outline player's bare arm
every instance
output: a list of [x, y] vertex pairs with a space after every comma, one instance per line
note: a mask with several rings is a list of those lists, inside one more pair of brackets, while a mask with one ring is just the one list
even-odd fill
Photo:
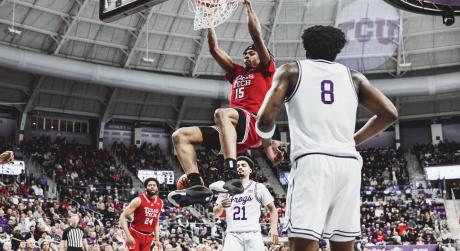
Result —
[[83, 248], [85, 251], [89, 251], [90, 250], [89, 247], [86, 237], [85, 239], [84, 237], [83, 242]]
[[376, 88], [372, 86], [364, 75], [356, 71], [352, 71], [352, 78], [358, 90], [358, 94], [359, 104], [375, 115], [370, 119], [367, 122], [354, 136], [356, 145], [359, 145], [387, 128], [398, 118], [398, 113], [396, 108], [392, 102], [382, 93]]
[[231, 206], [231, 202], [229, 198], [225, 198], [220, 202], [216, 203], [216, 204], [213, 208], [213, 214], [215, 218], [218, 218], [223, 213], [224, 209]]
[[155, 233], [154, 231], [155, 242], [155, 246], [161, 247], [159, 246], [161, 245], [160, 238], [159, 228], [160, 229], [159, 219], [156, 224]]
[[273, 134], [275, 129], [275, 120], [283, 104], [285, 99], [293, 90], [297, 81], [298, 71], [297, 65], [294, 63], [289, 64], [285, 64], [276, 70], [271, 88], [268, 92], [259, 111], [256, 126], [257, 131], [263, 142], [264, 150], [268, 158], [275, 164], [282, 160], [282, 153], [278, 148], [279, 144], [271, 140]]
[[227, 73], [232, 73], [234, 70], [233, 60], [231, 58], [226, 52], [219, 48], [216, 34], [214, 28], [208, 28], [208, 38], [209, 50], [211, 54], [216, 61], [223, 70]]
[[255, 14], [251, 4], [250, 0], [243, 0], [243, 3], [247, 10], [248, 20], [248, 26], [249, 32], [256, 48], [256, 50], [259, 56], [260, 62], [261, 65], [265, 68], [269, 66], [270, 60], [270, 55], [266, 46], [263, 39], [262, 31], [260, 23], [258, 20], [257, 16]]
[[[160, 240], [160, 224], [159, 226], [160, 221], [158, 220], [156, 224], [155, 232], [154, 233], [156, 246], [160, 247], [159, 246], [161, 245]], [[163, 210], [163, 206], [164, 206], [162, 202], [160, 212]]]
[[130, 233], [128, 227], [127, 218], [134, 213], [134, 212], [141, 204], [141, 199], [137, 197], [138, 198], [133, 199], [127, 207], [123, 211], [120, 216], [119, 221], [120, 225], [125, 233], [127, 237], [127, 245], [130, 247], [134, 247], [135, 243], [135, 239], [133, 237]]
[[273, 201], [266, 206], [269, 211], [270, 215], [270, 224], [271, 222], [269, 236], [272, 243], [276, 245], [277, 243], [278, 245], [278, 211]]

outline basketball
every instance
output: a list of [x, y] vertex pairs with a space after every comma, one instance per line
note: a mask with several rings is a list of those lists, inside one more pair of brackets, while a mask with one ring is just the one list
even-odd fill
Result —
[[176, 184], [176, 189], [178, 190], [182, 190], [186, 188], [187, 188], [188, 184], [187, 178], [187, 174], [183, 174], [178, 180]]
[[[183, 174], [178, 180], [176, 184], [176, 189], [178, 190], [182, 190], [187, 188], [188, 186], [187, 174]], [[201, 180], [201, 184], [204, 185], [204, 182], [202, 178], [200, 178]]]

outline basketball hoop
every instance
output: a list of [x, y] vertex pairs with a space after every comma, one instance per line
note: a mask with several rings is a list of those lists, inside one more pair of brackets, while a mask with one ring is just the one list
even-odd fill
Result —
[[226, 21], [234, 12], [238, 6], [238, 0], [189, 0], [188, 4], [190, 11], [195, 12], [194, 23], [194, 30], [216, 27]]

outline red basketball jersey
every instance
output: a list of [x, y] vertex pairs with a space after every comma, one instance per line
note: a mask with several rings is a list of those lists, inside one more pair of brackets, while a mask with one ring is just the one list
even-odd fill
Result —
[[163, 202], [157, 195], [154, 199], [150, 199], [144, 194], [139, 194], [138, 196], [141, 200], [141, 205], [135, 210], [134, 215], [134, 219], [132, 223], [131, 222], [131, 227], [138, 231], [141, 231], [145, 233], [154, 233], [155, 229], [160, 216], [161, 210], [163, 206]]
[[260, 63], [258, 67], [245, 70], [242, 65], [234, 64], [234, 73], [226, 74], [226, 78], [232, 85], [230, 97], [230, 108], [242, 108], [252, 113], [257, 114], [262, 104], [266, 94], [271, 86], [275, 68], [274, 60], [270, 59], [269, 65], [266, 69], [262, 69]]

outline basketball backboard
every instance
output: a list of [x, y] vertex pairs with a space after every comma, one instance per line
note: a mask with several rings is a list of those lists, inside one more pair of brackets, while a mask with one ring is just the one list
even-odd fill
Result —
[[99, 19], [105, 22], [111, 22], [130, 15], [148, 8], [166, 1], [168, 0], [99, 0], [100, 2]]

